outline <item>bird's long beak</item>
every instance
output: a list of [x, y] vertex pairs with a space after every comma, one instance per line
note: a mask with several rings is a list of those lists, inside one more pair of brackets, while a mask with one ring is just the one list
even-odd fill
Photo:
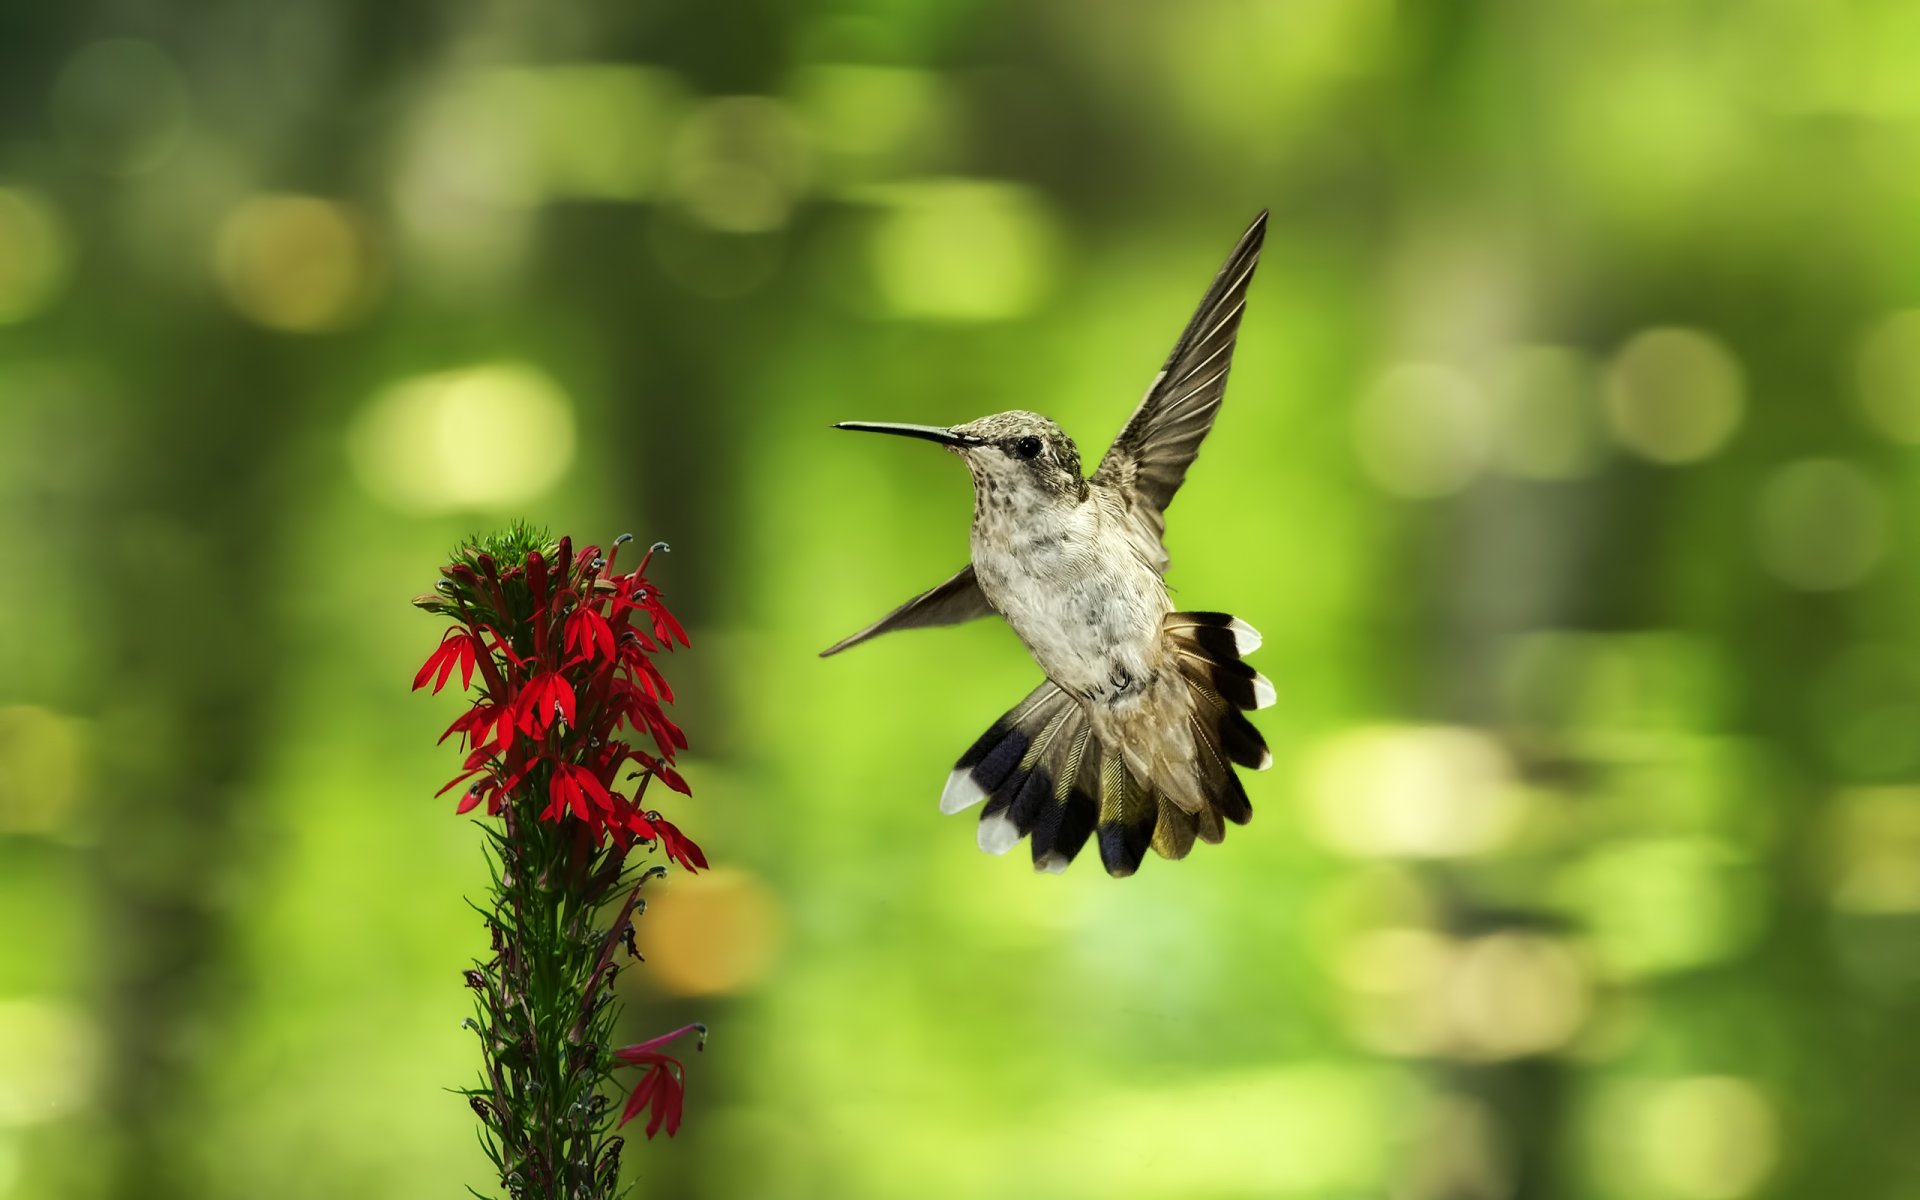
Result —
[[833, 426], [839, 429], [897, 435], [932, 441], [953, 448], [969, 447], [981, 444], [982, 439], [953, 432], [950, 428], [923, 425], [894, 423], [842, 422]]

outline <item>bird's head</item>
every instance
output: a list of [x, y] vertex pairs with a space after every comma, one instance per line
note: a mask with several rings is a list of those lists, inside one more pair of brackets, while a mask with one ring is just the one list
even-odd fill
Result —
[[1050, 419], [1029, 411], [1010, 411], [949, 427], [853, 422], [839, 423], [837, 428], [915, 437], [941, 444], [965, 460], [978, 491], [1022, 495], [1037, 495], [1079, 499], [1086, 493], [1078, 451], [1073, 441]]

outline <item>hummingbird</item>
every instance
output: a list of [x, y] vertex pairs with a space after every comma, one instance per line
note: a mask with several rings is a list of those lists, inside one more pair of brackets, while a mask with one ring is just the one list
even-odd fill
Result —
[[1165, 513], [1219, 410], [1267, 219], [1263, 211], [1239, 238], [1144, 397], [1091, 476], [1084, 476], [1076, 444], [1053, 420], [1032, 411], [1007, 411], [950, 427], [845, 421], [835, 428], [918, 438], [939, 444], [965, 462], [974, 486], [969, 563], [956, 574], [822, 652], [822, 658], [894, 630], [955, 624], [998, 612], [1022, 642], [1047, 678], [962, 753], [946, 782], [939, 808], [950, 815], [985, 800], [977, 828], [980, 849], [1002, 855], [1026, 837], [1036, 870], [1062, 872], [1091, 837], [1112, 876], [1133, 875], [1150, 848], [1168, 860], [1186, 857], [1195, 839], [1218, 844], [1228, 822], [1247, 824], [1252, 808], [1234, 766], [1265, 770], [1272, 756], [1244, 711], [1266, 707], [1276, 699], [1273, 685], [1243, 660], [1262, 642], [1253, 626], [1221, 611], [1175, 611], [1166, 586]]

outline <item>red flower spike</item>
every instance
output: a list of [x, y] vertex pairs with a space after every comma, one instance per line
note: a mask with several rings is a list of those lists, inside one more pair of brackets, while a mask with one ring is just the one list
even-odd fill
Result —
[[[476, 810], [483, 799], [495, 815], [521, 795], [529, 775], [539, 769], [538, 797], [529, 797], [527, 818], [581, 824], [580, 832], [595, 842], [643, 840], [661, 845], [663, 856], [693, 871], [704, 865], [704, 856], [676, 830], [669, 836], [631, 800], [608, 789], [630, 758], [673, 791], [688, 794], [688, 783], [671, 764], [688, 740], [663, 709], [675, 696], [651, 656], [690, 642], [646, 574], [653, 550], [631, 572], [615, 575], [610, 561], [623, 543], [617, 540], [606, 551], [557, 541], [552, 551], [522, 552], [509, 561], [475, 551], [443, 570], [442, 594], [450, 597], [464, 625], [449, 630], [416, 677], [416, 687], [443, 690], [457, 666], [468, 689], [479, 674], [482, 694], [445, 728], [441, 741], [458, 736], [465, 755], [461, 771], [443, 790], [468, 789], [459, 799], [462, 812]], [[531, 598], [535, 611], [516, 617], [506, 598], [520, 587], [521, 613]], [[622, 735], [652, 742], [652, 754], [640, 754]]]

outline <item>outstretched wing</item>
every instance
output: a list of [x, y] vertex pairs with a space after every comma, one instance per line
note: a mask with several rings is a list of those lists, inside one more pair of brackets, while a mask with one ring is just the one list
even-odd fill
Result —
[[1164, 533], [1163, 512], [1178, 489], [1211, 426], [1222, 399], [1244, 307], [1246, 291], [1261, 250], [1268, 214], [1262, 211], [1241, 236], [1134, 414], [1103, 458], [1092, 479], [1116, 489], [1134, 513], [1157, 536]]
[[906, 602], [873, 624], [821, 652], [821, 657], [830, 656], [878, 635], [900, 629], [963, 623], [987, 615], [993, 611], [977, 583], [973, 566], [969, 564], [948, 580]]

